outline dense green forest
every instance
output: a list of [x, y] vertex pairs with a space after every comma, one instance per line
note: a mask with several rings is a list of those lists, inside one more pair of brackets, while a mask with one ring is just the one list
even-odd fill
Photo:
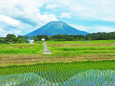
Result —
[[47, 40], [62, 41], [72, 41], [87, 40], [114, 40], [115, 38], [115, 32], [106, 33], [104, 32], [100, 32], [96, 33], [92, 33], [87, 35], [59, 35], [49, 36], [49, 37], [46, 35], [40, 35], [31, 37], [27, 37], [21, 36], [20, 35], [16, 37], [14, 34], [9, 34], [5, 37], [0, 37], [0, 43], [21, 43], [28, 42], [28, 39], [34, 39], [35, 41], [39, 41], [42, 39], [40, 38], [45, 38]]

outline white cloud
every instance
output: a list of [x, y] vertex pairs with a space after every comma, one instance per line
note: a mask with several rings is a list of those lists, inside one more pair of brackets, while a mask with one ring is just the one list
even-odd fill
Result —
[[115, 27], [105, 26], [81, 26], [77, 25], [79, 26], [73, 25], [72, 24], [70, 25], [77, 29], [82, 31], [91, 32], [89, 33], [102, 32], [114, 32], [115, 31]]
[[[30, 20], [30, 21], [37, 23], [35, 24], [39, 26], [38, 27], [42, 26], [44, 24], [49, 22], [50, 21], [54, 21], [58, 20], [55, 15], [51, 13], [43, 14], [40, 13], [40, 7], [42, 7], [45, 2], [46, 4], [48, 0], [33, 0], [35, 1], [31, 0], [1, 0], [0, 3], [0, 24], [4, 24], [1, 26], [0, 27], [1, 28], [5, 29], [3, 30], [5, 31], [1, 30], [1, 33], [7, 33], [5, 32], [7, 29], [8, 34], [9, 33], [19, 34], [17, 33], [20, 32], [18, 33], [26, 31], [25, 32], [25, 34], [29, 32], [34, 30], [34, 27], [31, 27], [31, 25], [28, 25], [28, 22], [24, 22], [23, 21], [18, 19], [18, 18], [25, 19], [26, 19], [26, 21]], [[16, 30], [17, 31], [13, 30], [12, 30], [6, 27], [11, 26], [17, 27], [15, 28]], [[19, 31], [19, 29], [22, 29], [22, 31]], [[0, 34], [0, 36], [4, 36], [2, 35]], [[27, 26], [28, 28], [25, 27]]]
[[58, 7], [58, 5], [54, 4], [49, 4], [45, 7], [48, 9], [53, 9]]
[[45, 22], [46, 23], [52, 21], [57, 21], [58, 20], [54, 14], [45, 14], [41, 15], [38, 15], [37, 17], [41, 22]]
[[[73, 15], [74, 14], [82, 18], [93, 19], [107, 21], [115, 21], [115, 0], [82, 0], [84, 1], [78, 0], [72, 0], [70, 1], [68, 0], [68, 3], [65, 4], [70, 9], [70, 13], [71, 11]], [[64, 2], [62, 3], [64, 4]]]
[[8, 29], [3, 29], [6, 27], [0, 27], [0, 34], [3, 38], [4, 37], [8, 34], [16, 34], [17, 37], [17, 35], [22, 33], [22, 30], [16, 29], [11, 30], [13, 29], [6, 30]]
[[0, 22], [2, 22], [12, 26], [12, 25], [15, 26], [19, 26], [20, 25], [20, 21], [14, 19], [10, 17], [3, 15], [0, 14]]
[[[12, 32], [13, 33], [17, 33], [13, 31], [15, 30], [11, 30], [11, 29], [8, 31], [7, 26], [12, 26], [17, 28], [14, 29], [18, 30], [22, 29], [23, 30], [17, 32], [23, 33], [23, 32], [27, 33], [36, 29], [29, 23], [37, 23], [35, 24], [39, 26], [35, 26], [38, 27], [39, 27], [45, 24], [50, 21], [56, 21], [58, 20], [56, 16], [56, 15], [52, 14], [54, 13], [46, 12], [44, 13], [40, 8], [45, 6], [46, 4], [46, 9], [50, 9], [51, 10], [56, 8], [56, 10], [58, 9], [58, 11], [55, 11], [56, 12], [60, 11], [59, 12], [59, 14], [57, 13], [58, 17], [61, 12], [62, 14], [60, 16], [60, 17], [65, 18], [72, 18], [74, 15], [74, 19], [76, 17], [82, 18], [84, 20], [88, 19], [89, 20], [101, 20], [106, 21], [115, 22], [115, 0], [79, 0], [65, 0], [67, 1], [61, 0], [0, 0], [0, 36], [2, 36], [1, 34], [5, 31]], [[103, 26], [99, 25], [101, 26], [81, 26], [81, 31], [83, 27], [84, 27], [83, 31], [84, 30], [91, 32], [98, 31], [108, 31], [106, 32], [114, 31], [114, 28], [110, 26], [107, 27], [102, 25]], [[26, 19], [26, 22], [25, 20], [23, 21], [17, 18]], [[28, 20], [32, 22], [28, 23], [27, 21], [29, 21]], [[62, 13], [63, 12], [68, 12], [66, 13]], [[42, 14], [40, 13], [43, 12]], [[2, 27], [1, 25], [2, 23]], [[92, 29], [93, 28], [95, 29]]]
[[70, 13], [63, 13], [59, 16], [62, 18], [71, 18], [71, 17]]
[[63, 6], [63, 8], [66, 7], [66, 10], [70, 13], [75, 16], [77, 16], [84, 19], [86, 18], [87, 19], [95, 20], [110, 21], [115, 22], [115, 0], [82, 0], [84, 1], [80, 0], [66, 0], [66, 2], [63, 0], [57, 0], [59, 1], [55, 1], [56, 4], [56, 2], [61, 6]]

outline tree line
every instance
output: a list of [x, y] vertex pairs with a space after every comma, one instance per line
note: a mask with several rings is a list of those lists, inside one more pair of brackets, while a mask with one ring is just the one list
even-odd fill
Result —
[[22, 43], [27, 42], [27, 39], [23, 36], [20, 35], [16, 37], [14, 34], [7, 34], [7, 36], [5, 37], [0, 37], [0, 43]]
[[28, 39], [32, 39], [36, 41], [40, 41], [42, 39], [40, 38], [45, 38], [47, 40], [62, 41], [78, 41], [83, 40], [81, 41], [86, 40], [115, 40], [115, 32], [106, 33], [104, 32], [100, 32], [96, 33], [93, 33], [85, 35], [56, 35], [52, 36], [42, 35], [33, 36], [29, 37], [21, 36], [20, 35], [16, 37], [14, 34], [9, 34], [5, 37], [0, 37], [0, 43], [11, 43], [9, 42], [14, 43], [21, 43], [28, 42]]

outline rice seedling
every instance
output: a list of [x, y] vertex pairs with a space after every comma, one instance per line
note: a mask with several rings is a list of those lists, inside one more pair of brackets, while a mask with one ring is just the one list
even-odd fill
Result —
[[[8, 86], [6, 85], [13, 86], [85, 86], [83, 85], [90, 86], [106, 86], [110, 85], [114, 86], [115, 82], [115, 62], [113, 61], [101, 61], [97, 62], [82, 62], [64, 63], [52, 63], [40, 64], [30, 65], [14, 66], [4, 67], [0, 67], [0, 86]], [[107, 67], [104, 67], [105, 66]], [[12, 70], [14, 71], [11, 71]]]

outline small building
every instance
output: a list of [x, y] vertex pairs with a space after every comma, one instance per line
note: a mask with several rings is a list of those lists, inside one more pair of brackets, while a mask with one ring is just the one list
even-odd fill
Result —
[[41, 38], [41, 41], [45, 41], [45, 38]]
[[29, 44], [33, 44], [34, 42], [34, 40], [28, 40]]
[[12, 44], [12, 42], [7, 42], [7, 44]]

